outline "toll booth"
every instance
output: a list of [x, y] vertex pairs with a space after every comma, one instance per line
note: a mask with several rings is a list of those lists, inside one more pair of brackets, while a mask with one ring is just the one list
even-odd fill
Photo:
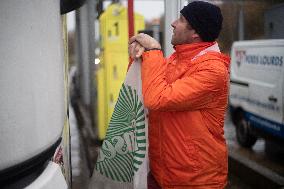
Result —
[[[128, 48], [128, 19], [127, 8], [122, 5], [118, 3], [114, 3], [107, 7], [104, 13], [102, 13], [99, 19], [100, 31], [100, 47], [101, 51], [100, 56], [100, 63], [98, 68], [96, 72], [97, 94], [97, 104], [96, 113], [98, 129], [98, 136], [99, 140], [103, 140], [105, 138], [107, 127], [114, 109], [114, 107], [118, 97], [120, 87], [121, 87], [124, 80], [126, 74], [129, 61]], [[139, 30], [143, 30], [145, 27], [144, 18], [142, 15], [135, 13], [134, 16], [135, 29], [134, 30], [136, 35]]]

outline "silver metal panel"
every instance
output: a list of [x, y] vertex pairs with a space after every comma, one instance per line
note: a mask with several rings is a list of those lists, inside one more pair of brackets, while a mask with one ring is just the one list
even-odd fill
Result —
[[0, 0], [0, 26], [1, 30], [0, 41], [0, 86], [1, 90], [0, 95], [0, 170], [1, 170], [22, 162], [40, 153], [56, 142], [60, 136], [64, 122], [64, 98], [63, 75], [63, 57], [60, 8], [60, 4], [58, 0], [50, 0], [46, 1], [32, 0], [27, 1], [17, 0]]

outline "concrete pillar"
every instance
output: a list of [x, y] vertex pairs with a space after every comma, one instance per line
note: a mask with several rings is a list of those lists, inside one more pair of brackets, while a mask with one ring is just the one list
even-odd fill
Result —
[[92, 82], [92, 68], [94, 63], [95, 55], [95, 46], [94, 37], [95, 33], [94, 33], [95, 9], [95, 0], [87, 0], [85, 4], [76, 12], [76, 39], [77, 39], [76, 43], [77, 61], [78, 65], [79, 81], [79, 90], [82, 101], [84, 105], [91, 106], [91, 98], [92, 94], [91, 90]]
[[239, 13], [238, 26], [238, 40], [244, 40], [244, 14], [242, 6]]

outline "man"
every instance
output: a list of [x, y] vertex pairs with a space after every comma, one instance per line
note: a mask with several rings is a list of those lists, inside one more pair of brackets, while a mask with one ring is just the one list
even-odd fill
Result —
[[[180, 17], [172, 23], [173, 33], [171, 42], [176, 51], [168, 58], [164, 58], [159, 43], [146, 34], [139, 34], [131, 38], [129, 49], [131, 55], [134, 59], [142, 56], [142, 88], [145, 106], [149, 109], [149, 154], [151, 174], [149, 178], [149, 188], [172, 188], [177, 189], [192, 188], [197, 189], [225, 188], [227, 181], [227, 151], [223, 128], [224, 124], [224, 117], [227, 107], [229, 80], [229, 57], [220, 53], [216, 40], [221, 30], [223, 18], [220, 9], [216, 6], [207, 2], [195, 1], [184, 7], [180, 12]], [[155, 181], [159, 185], [155, 187]]]

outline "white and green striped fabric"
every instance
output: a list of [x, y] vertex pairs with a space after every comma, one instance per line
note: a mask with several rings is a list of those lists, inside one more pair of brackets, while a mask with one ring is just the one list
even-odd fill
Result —
[[134, 61], [129, 69], [124, 82], [120, 90], [119, 96], [107, 130], [106, 137], [99, 151], [99, 155], [95, 167], [93, 175], [88, 189], [147, 189], [148, 157], [148, 121], [146, 115], [146, 110], [143, 105], [141, 77], [141, 61]]

